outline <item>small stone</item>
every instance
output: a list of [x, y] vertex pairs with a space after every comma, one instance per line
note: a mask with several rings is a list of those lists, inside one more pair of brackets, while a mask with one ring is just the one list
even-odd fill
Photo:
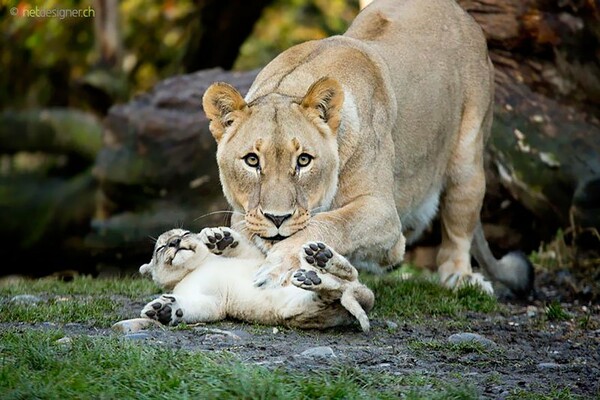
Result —
[[70, 344], [72, 343], [72, 339], [69, 337], [63, 337], [55, 341], [56, 344], [60, 344], [65, 345]]
[[457, 333], [452, 335], [448, 337], [448, 341], [452, 343], [478, 343], [487, 348], [491, 348], [496, 346], [495, 342], [489, 339], [488, 339], [481, 335], [474, 333], [463, 332], [461, 333]]
[[21, 304], [25, 305], [29, 304], [31, 305], [36, 304], [43, 301], [40, 297], [28, 294], [21, 294], [23, 295], [18, 295], [13, 297], [10, 301], [13, 303]]
[[393, 330], [399, 329], [398, 328], [398, 324], [392, 321], [388, 320], [386, 320], [385, 323], [387, 328]]
[[279, 333], [279, 329], [276, 327], [275, 327], [272, 329], [272, 333], [275, 334]]
[[217, 340], [222, 340], [226, 339], [235, 340], [240, 340], [243, 338], [239, 335], [246, 336], [250, 335], [243, 331], [231, 331], [223, 330], [215, 328], [208, 328], [202, 327], [200, 328], [195, 328], [198, 330], [205, 333], [204, 340], [212, 341]]
[[304, 351], [299, 355], [307, 357], [330, 358], [336, 358], [336, 356], [332, 348], [328, 346], [320, 346], [322, 347], [318, 347], [310, 348]]
[[561, 365], [557, 363], [548, 362], [546, 363], [539, 363], [537, 366], [538, 369], [543, 370], [553, 370], [561, 368]]
[[152, 337], [148, 334], [143, 332], [137, 332], [139, 333], [133, 333], [127, 334], [123, 337], [126, 339], [131, 340], [145, 340], [150, 338]]
[[526, 307], [528, 308], [527, 309], [526, 313], [529, 318], [532, 318], [536, 316], [538, 312], [538, 311], [537, 307], [530, 305]]
[[141, 330], [154, 326], [161, 326], [157, 321], [151, 319], [141, 318], [136, 318], [134, 319], [123, 320], [114, 324], [112, 327], [113, 330], [127, 334], [138, 332]]

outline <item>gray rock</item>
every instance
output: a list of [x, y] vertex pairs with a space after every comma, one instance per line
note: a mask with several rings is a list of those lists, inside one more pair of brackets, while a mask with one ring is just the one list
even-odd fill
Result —
[[398, 329], [398, 324], [392, 321], [388, 320], [386, 320], [385, 323], [387, 328], [391, 330], [395, 330]]
[[13, 297], [10, 301], [13, 303], [22, 304], [36, 304], [43, 301], [40, 297], [32, 295], [26, 294], [21, 294], [23, 295], [18, 295]]
[[561, 364], [549, 362], [545, 362], [547, 363], [539, 363], [536, 367], [540, 370], [554, 370], [559, 369], [562, 367]]
[[301, 356], [310, 357], [332, 358], [336, 358], [336, 356], [332, 348], [327, 346], [320, 346], [322, 347], [318, 347], [310, 348], [304, 351], [300, 354]]
[[200, 327], [194, 329], [201, 332], [205, 332], [205, 340], [222, 340], [226, 339], [235, 340], [240, 340], [243, 338], [247, 338], [251, 336], [243, 331], [230, 331], [213, 328]]
[[496, 346], [495, 342], [489, 339], [488, 339], [481, 335], [474, 333], [463, 332], [457, 333], [452, 335], [448, 337], [448, 341], [452, 343], [478, 343], [487, 348], [492, 348]]
[[112, 326], [112, 329], [118, 332], [128, 334], [135, 333], [147, 328], [155, 326], [162, 326], [157, 321], [145, 318], [136, 318], [134, 319], [123, 320], [116, 323]]
[[137, 341], [138, 340], [143, 340], [150, 339], [151, 337], [148, 333], [140, 332], [136, 333], [134, 333], [126, 334], [124, 337], [125, 339]]

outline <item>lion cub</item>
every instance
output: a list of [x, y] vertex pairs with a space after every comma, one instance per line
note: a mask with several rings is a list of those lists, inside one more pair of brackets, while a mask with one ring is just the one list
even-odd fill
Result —
[[166, 325], [175, 325], [181, 322], [191, 323], [215, 321], [229, 317], [242, 320], [267, 324], [280, 324], [303, 328], [325, 328], [352, 323], [356, 317], [365, 333], [371, 327], [366, 313], [372, 309], [374, 302], [374, 295], [369, 289], [358, 281], [358, 272], [346, 259], [321, 242], [307, 242], [301, 251], [302, 268], [295, 270], [289, 285], [271, 289], [258, 289], [253, 284], [253, 278], [260, 265], [264, 262], [264, 255], [248, 241], [236, 232], [228, 228], [216, 228], [205, 228], [199, 235], [177, 228], [164, 233], [157, 240], [152, 260], [140, 267], [140, 274], [150, 274], [158, 285], [173, 291], [147, 304], [140, 313], [142, 317], [157, 320]]

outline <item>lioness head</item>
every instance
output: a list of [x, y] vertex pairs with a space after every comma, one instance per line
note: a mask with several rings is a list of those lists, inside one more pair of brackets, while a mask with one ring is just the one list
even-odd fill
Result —
[[197, 267], [201, 262], [204, 256], [208, 254], [208, 249], [202, 245], [197, 235], [193, 233], [180, 229], [172, 229], [160, 235], [155, 245], [153, 256], [150, 262], [141, 266], [139, 270], [140, 274], [150, 274], [155, 283], [167, 289], [171, 289], [186, 276], [189, 272]]
[[235, 210], [244, 212], [246, 227], [251, 234], [266, 240], [281, 240], [306, 227], [311, 217], [311, 212], [327, 210], [330, 206], [337, 189], [339, 162], [336, 134], [339, 127], [344, 96], [341, 86], [332, 78], [322, 78], [310, 86], [303, 97], [294, 97], [276, 93], [266, 95], [247, 103], [236, 89], [225, 83], [214, 83], [206, 92], [203, 99], [203, 107], [210, 121], [210, 129], [218, 145], [217, 158], [224, 194]]

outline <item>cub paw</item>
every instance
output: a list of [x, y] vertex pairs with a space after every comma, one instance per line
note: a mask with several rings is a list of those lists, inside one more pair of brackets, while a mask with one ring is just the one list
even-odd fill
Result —
[[319, 242], [309, 242], [304, 245], [302, 250], [300, 251], [301, 263], [308, 267], [309, 266], [316, 267], [333, 275], [344, 280], [356, 280], [358, 274], [354, 267], [342, 256], [323, 243]]
[[216, 228], [204, 228], [199, 235], [200, 239], [213, 254], [227, 256], [231, 254], [233, 249], [235, 249], [239, 244], [239, 238], [237, 237], [237, 233], [226, 227], [220, 227]]
[[443, 281], [443, 285], [449, 288], [453, 289], [457, 289], [461, 287], [469, 285], [476, 286], [489, 295], [493, 295], [494, 291], [492, 285], [483, 275], [479, 273], [463, 274], [456, 273], [452, 273]]
[[305, 288], [321, 285], [322, 280], [314, 270], [298, 269], [293, 273], [292, 278], [292, 284], [298, 287]]
[[318, 242], [308, 242], [303, 248], [304, 253], [303, 257], [306, 262], [311, 265], [321, 268], [325, 269], [330, 260], [333, 258], [333, 254], [332, 250], [327, 247], [324, 243]]
[[165, 325], [174, 326], [182, 322], [184, 313], [174, 296], [162, 295], [161, 297], [147, 304], [141, 312], [141, 317], [156, 320]]

